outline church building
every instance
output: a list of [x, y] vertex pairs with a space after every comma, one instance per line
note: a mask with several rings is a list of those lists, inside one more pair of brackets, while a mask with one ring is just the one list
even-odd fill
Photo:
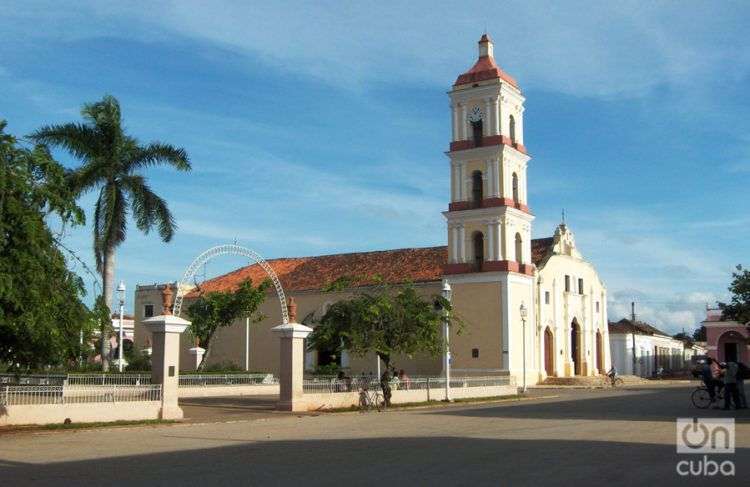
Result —
[[[287, 294], [295, 298], [301, 322], [312, 325], [335, 300], [351, 297], [359, 288], [374, 285], [374, 276], [390, 284], [412, 283], [426, 297], [441, 293], [443, 282], [450, 283], [454, 310], [464, 322], [464, 330], [451, 336], [451, 371], [458, 375], [512, 375], [520, 384], [525, 369], [527, 384], [539, 383], [549, 376], [565, 377], [606, 373], [610, 366], [606, 289], [592, 264], [586, 261], [576, 246], [573, 233], [563, 221], [549, 238], [531, 239], [534, 216], [527, 200], [527, 167], [531, 159], [524, 144], [524, 98], [517, 82], [495, 63], [492, 40], [485, 33], [478, 43], [478, 59], [472, 67], [457, 78], [449, 93], [452, 134], [448, 152], [451, 192], [445, 213], [447, 246], [268, 260]], [[278, 372], [278, 338], [269, 330], [282, 322], [276, 294], [269, 294], [260, 311], [267, 317], [260, 323], [250, 325], [243, 319], [216, 333], [210, 362], [231, 362], [252, 371]], [[141, 323], [161, 302], [161, 285], [137, 286], [135, 302], [136, 346], [147, 347], [149, 338]], [[354, 374], [376, 370], [376, 357], [337, 356], [322, 349], [307, 352], [306, 367], [311, 369], [334, 362]], [[257, 285], [266, 275], [258, 264], [244, 267], [201, 284], [202, 291], [231, 290], [250, 277]], [[394, 357], [395, 366], [412, 375], [441, 375], [443, 367], [440, 356]], [[323, 292], [324, 287], [341, 277], [364, 276], [349, 289], [338, 293]], [[183, 336], [181, 369], [191, 368], [190, 348], [195, 346], [189, 336]]]

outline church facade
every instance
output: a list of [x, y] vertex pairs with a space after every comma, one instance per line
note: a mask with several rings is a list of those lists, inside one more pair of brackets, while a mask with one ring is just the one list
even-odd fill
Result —
[[[486, 34], [480, 39], [477, 63], [458, 77], [450, 92], [452, 136], [448, 152], [451, 189], [445, 217], [447, 246], [296, 258], [282, 258], [269, 261], [287, 293], [295, 298], [299, 316], [312, 326], [332, 302], [352, 296], [361, 287], [373, 285], [365, 279], [347, 291], [336, 293], [322, 292], [326, 286], [340, 277], [375, 276], [391, 284], [412, 282], [425, 297], [439, 294], [444, 281], [452, 285], [454, 309], [464, 323], [464, 329], [451, 337], [451, 367], [454, 374], [469, 375], [509, 374], [520, 383], [525, 369], [527, 383], [532, 384], [551, 376], [593, 375], [606, 372], [610, 366], [606, 289], [593, 266], [585, 260], [575, 245], [574, 235], [563, 221], [549, 238], [531, 239], [534, 218], [527, 201], [527, 167], [531, 159], [524, 145], [524, 98], [516, 81], [495, 64], [492, 41]], [[243, 319], [217, 333], [210, 361], [235, 363], [249, 370], [278, 372], [278, 345], [270, 329], [282, 321], [275, 295], [269, 295], [261, 310], [267, 319], [250, 327]], [[334, 362], [356, 374], [376, 370], [376, 357], [335, 356], [324, 350], [309, 350], [305, 361], [308, 369]], [[140, 322], [160, 304], [160, 285], [136, 287], [136, 346], [147, 347], [148, 337]], [[249, 277], [257, 284], [265, 277], [259, 265], [252, 265], [206, 282], [201, 286], [204, 291], [233, 289]], [[394, 357], [395, 365], [412, 375], [437, 375], [443, 373], [441, 357]], [[188, 351], [193, 345], [189, 337], [183, 337], [182, 368], [190, 368], [191, 358]]]

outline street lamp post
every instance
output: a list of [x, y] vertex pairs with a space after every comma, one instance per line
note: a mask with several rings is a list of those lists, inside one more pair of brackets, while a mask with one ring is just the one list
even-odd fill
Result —
[[125, 295], [126, 289], [124, 281], [121, 281], [117, 289], [118, 296], [119, 300], [120, 309], [119, 322], [119, 331], [118, 354], [118, 368], [120, 373], [124, 372], [123, 371], [123, 327], [124, 309]]
[[[445, 399], [447, 402], [451, 402], [450, 391], [450, 368], [451, 364], [450, 347], [450, 340], [449, 336], [450, 330], [449, 323], [450, 325], [449, 312], [448, 307], [444, 307], [443, 310], [444, 335], [445, 345], [444, 361], [445, 381]], [[443, 282], [442, 294], [443, 298], [450, 303], [451, 302], [452, 292], [451, 287], [447, 281]]]
[[522, 335], [523, 365], [522, 369], [523, 377], [523, 384], [522, 393], [527, 393], [526, 378], [526, 336], [525, 327], [527, 315], [527, 309], [522, 301], [519, 309], [522, 322]]

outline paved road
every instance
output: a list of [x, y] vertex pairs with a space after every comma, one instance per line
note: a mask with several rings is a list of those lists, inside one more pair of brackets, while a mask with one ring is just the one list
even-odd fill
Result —
[[[211, 485], [400, 485], [691, 485], [749, 485], [750, 468], [750, 414], [743, 410], [737, 413], [737, 453], [716, 459], [733, 459], [737, 476], [727, 479], [712, 478], [691, 482], [675, 474], [675, 463], [688, 457], [675, 452], [675, 417], [696, 415], [689, 401], [689, 389], [682, 387], [646, 388], [616, 391], [554, 390], [535, 391], [535, 395], [559, 395], [519, 402], [365, 414], [323, 414], [315, 416], [275, 416], [240, 422], [37, 433], [7, 434], [0, 437], [0, 485]], [[726, 412], [708, 410], [702, 416], [728, 417]]]

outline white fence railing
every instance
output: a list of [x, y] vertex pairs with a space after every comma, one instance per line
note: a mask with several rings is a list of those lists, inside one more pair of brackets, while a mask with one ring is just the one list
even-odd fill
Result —
[[144, 401], [157, 401], [161, 399], [161, 385], [116, 385], [114, 386], [82, 386], [71, 390], [63, 386], [0, 386], [0, 406], [6, 406], [84, 403], [98, 403]]
[[146, 385], [151, 383], [151, 374], [144, 374], [133, 373], [129, 374], [67, 374], [67, 385], [74, 385], [91, 386], [98, 385]]
[[18, 375], [10, 373], [2, 373], [0, 376], [0, 385], [62, 385], [67, 378], [67, 374], [28, 374]]
[[271, 374], [187, 374], [179, 376], [179, 387], [200, 387], [223, 386], [252, 385], [273, 385], [278, 384], [278, 379]]
[[[307, 393], [322, 393], [355, 392], [364, 387], [370, 390], [381, 390], [381, 385], [379, 380], [369, 377], [355, 377], [350, 379], [307, 379], [303, 381], [303, 390]], [[427, 390], [445, 388], [445, 378], [439, 377], [418, 377], [401, 380], [396, 378], [388, 382], [392, 390]], [[497, 376], [493, 377], [451, 377], [450, 388], [486, 387], [514, 385], [514, 381], [508, 376]]]

